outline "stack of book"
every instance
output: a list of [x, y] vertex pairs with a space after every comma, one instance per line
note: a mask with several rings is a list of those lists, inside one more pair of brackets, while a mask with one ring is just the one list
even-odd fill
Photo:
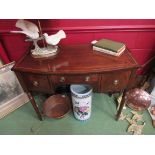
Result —
[[93, 50], [104, 53], [109, 54], [115, 56], [120, 56], [124, 51], [126, 49], [126, 45], [123, 43], [110, 40], [106, 39], [102, 39], [98, 41], [97, 40], [94, 44], [93, 42]]

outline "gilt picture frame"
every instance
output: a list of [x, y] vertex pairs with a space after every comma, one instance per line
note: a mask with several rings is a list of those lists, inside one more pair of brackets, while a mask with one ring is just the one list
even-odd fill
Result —
[[4, 66], [3, 65], [3, 63], [0, 57], [0, 67]]
[[13, 66], [15, 62], [11, 62], [11, 63], [4, 65], [1, 67], [0, 68], [0, 119], [12, 112], [23, 105], [29, 101], [27, 94], [24, 92], [15, 74], [11, 69]]

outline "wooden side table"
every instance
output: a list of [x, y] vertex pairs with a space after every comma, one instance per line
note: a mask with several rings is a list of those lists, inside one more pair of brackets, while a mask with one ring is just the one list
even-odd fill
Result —
[[[132, 56], [128, 49], [120, 56], [116, 57], [105, 54], [99, 54], [93, 51], [91, 45], [70, 45], [66, 46], [59, 47], [59, 53], [55, 57], [43, 58], [33, 58], [29, 51], [20, 59], [12, 69], [16, 74], [22, 86], [27, 93], [32, 104], [39, 118], [42, 120], [42, 116], [32, 95], [31, 96], [31, 91], [46, 93], [55, 93], [56, 88], [61, 85], [69, 85], [74, 83], [83, 84], [83, 83], [92, 85], [95, 92], [101, 93], [108, 92], [114, 92], [125, 91], [129, 88], [131, 80], [135, 74], [136, 70], [139, 66], [135, 60]], [[118, 119], [121, 113], [122, 109], [124, 105], [124, 98], [123, 98], [119, 109], [117, 113], [116, 118]]]

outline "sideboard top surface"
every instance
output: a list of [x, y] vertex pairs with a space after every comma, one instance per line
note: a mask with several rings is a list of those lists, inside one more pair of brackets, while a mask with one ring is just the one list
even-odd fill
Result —
[[134, 68], [138, 68], [139, 66], [132, 56], [128, 49], [126, 49], [124, 53], [121, 56], [117, 57], [105, 54], [101, 54], [92, 50], [92, 46], [90, 45], [65, 45], [67, 46], [63, 46], [59, 47], [59, 52], [55, 57], [43, 58], [34, 58], [31, 56], [31, 52], [29, 52], [19, 60], [13, 68], [14, 71], [27, 72], [45, 74], [71, 74], [90, 73], [94, 73], [110, 71], [117, 70]]

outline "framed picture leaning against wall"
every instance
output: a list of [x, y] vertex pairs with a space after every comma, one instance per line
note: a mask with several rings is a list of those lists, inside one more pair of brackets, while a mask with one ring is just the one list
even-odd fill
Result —
[[0, 57], [0, 66], [1, 68], [4, 64], [2, 60], [1, 59]]
[[4, 117], [5, 116], [16, 109], [28, 102], [29, 100], [27, 95], [23, 90], [15, 74], [11, 69], [13, 67], [14, 63], [15, 62], [11, 62], [11, 63], [4, 65], [1, 67], [0, 68], [0, 118]]

